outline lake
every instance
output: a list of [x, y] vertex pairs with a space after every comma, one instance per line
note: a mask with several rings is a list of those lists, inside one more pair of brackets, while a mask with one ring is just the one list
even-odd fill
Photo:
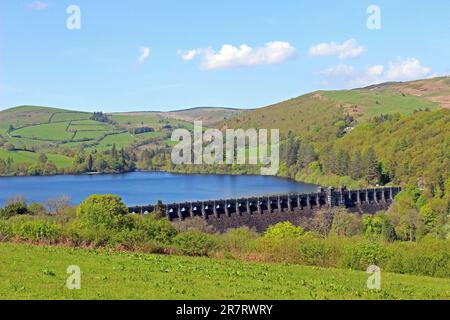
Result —
[[155, 204], [159, 200], [168, 203], [222, 199], [292, 193], [313, 192], [317, 190], [317, 186], [280, 178], [267, 176], [256, 176], [206, 175], [189, 175], [152, 172], [135, 172], [127, 174], [111, 175], [92, 175], [37, 177], [10, 177], [0, 178], [0, 206], [4, 206], [9, 198], [20, 195], [24, 196], [28, 202], [44, 202], [49, 199], [61, 196], [68, 196], [73, 204], [78, 204], [92, 194], [111, 194], [120, 195], [128, 206]]

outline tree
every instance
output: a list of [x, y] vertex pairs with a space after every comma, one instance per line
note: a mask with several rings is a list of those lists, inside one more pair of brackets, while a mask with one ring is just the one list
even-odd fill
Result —
[[111, 155], [113, 159], [117, 159], [118, 155], [117, 148], [116, 149], [116, 144], [114, 143], [112, 147], [111, 154]]
[[154, 214], [157, 219], [162, 219], [166, 217], [166, 209], [162, 201], [160, 200], [159, 200], [155, 207], [153, 214], [154, 212]]
[[112, 195], [92, 195], [83, 202], [80, 205], [77, 210], [77, 216], [83, 226], [92, 228], [103, 227], [107, 229], [122, 228], [126, 222], [125, 216], [128, 214], [128, 209], [122, 201], [121, 197]]
[[5, 208], [1, 209], [0, 210], [0, 219], [8, 219], [14, 216], [19, 215], [24, 215], [29, 213], [28, 208], [25, 202], [15, 202], [13, 203], [9, 203]]
[[351, 177], [356, 180], [359, 180], [363, 178], [363, 163], [362, 156], [360, 151], [357, 151], [354, 157], [352, 164]]
[[362, 233], [363, 227], [361, 218], [358, 215], [350, 213], [345, 210], [340, 210], [335, 213], [330, 234], [334, 235], [341, 236], [349, 237], [358, 235]]
[[92, 155], [93, 154], [89, 154], [87, 161], [87, 168], [89, 172], [92, 172], [93, 168], [94, 161]]
[[382, 213], [378, 213], [377, 215], [373, 216], [368, 215], [364, 216], [363, 221], [363, 229], [365, 236], [371, 239], [374, 239], [388, 241], [394, 241], [396, 238], [396, 234], [395, 229], [390, 219], [386, 214]]
[[350, 161], [350, 157], [347, 151], [343, 150], [340, 150], [338, 154], [336, 167], [337, 171], [336, 173], [341, 176], [347, 176], [349, 172]]
[[4, 146], [4, 148], [8, 151], [15, 151], [16, 149], [14, 145], [10, 143], [6, 143]]
[[364, 170], [366, 181], [369, 183], [378, 183], [380, 178], [380, 166], [375, 153], [374, 148], [370, 147], [364, 157], [364, 161], [363, 162], [364, 166]]
[[44, 165], [47, 163], [48, 159], [48, 158], [45, 153], [40, 153], [38, 158], [39, 164], [43, 166]]

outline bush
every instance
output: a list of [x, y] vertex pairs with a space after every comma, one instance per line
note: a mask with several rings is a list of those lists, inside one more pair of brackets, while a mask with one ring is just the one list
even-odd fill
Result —
[[391, 222], [390, 217], [383, 213], [378, 213], [375, 217], [368, 215], [364, 216], [363, 221], [363, 227], [364, 233], [367, 238], [375, 240], [394, 241], [396, 238], [396, 234], [394, 226]]
[[389, 246], [390, 259], [386, 265], [385, 270], [391, 272], [403, 274], [410, 274], [434, 277], [450, 277], [450, 242], [446, 241], [440, 241], [433, 239], [425, 239], [417, 243], [405, 243], [399, 242]]
[[17, 202], [9, 204], [5, 207], [6, 208], [0, 209], [0, 219], [9, 219], [14, 216], [19, 215], [24, 215], [29, 213], [28, 208], [26, 204], [22, 202]]
[[376, 265], [380, 267], [388, 260], [389, 254], [385, 247], [380, 244], [371, 242], [358, 242], [358, 243], [348, 246], [344, 251], [341, 262], [341, 266], [345, 268], [349, 268], [355, 270], [367, 270], [368, 267], [372, 265]]
[[336, 267], [338, 262], [340, 253], [337, 247], [332, 247], [330, 240], [319, 239], [311, 237], [305, 237], [301, 239], [299, 246], [300, 258], [302, 264], [313, 266], [328, 267]]
[[177, 234], [177, 231], [167, 219], [158, 219], [151, 215], [149, 216], [132, 216], [134, 227], [140, 231], [144, 232], [145, 236], [145, 240], [150, 240], [165, 244], [172, 244], [173, 240]]
[[270, 226], [266, 232], [264, 237], [267, 239], [276, 240], [294, 239], [298, 239], [305, 234], [303, 227], [295, 227], [292, 223], [288, 222], [283, 222], [285, 223], [279, 223], [273, 226]]
[[172, 222], [172, 224], [176, 229], [179, 232], [196, 231], [211, 234], [217, 233], [217, 231], [214, 226], [210, 225], [204, 218], [200, 217], [195, 217], [193, 218], [180, 221], [179, 220], [175, 221]]
[[363, 227], [362, 222], [360, 217], [354, 214], [340, 211], [335, 214], [331, 230], [331, 235], [349, 237], [350, 237], [362, 234]]
[[190, 232], [181, 233], [175, 237], [174, 242], [177, 249], [183, 254], [191, 256], [208, 256], [213, 250], [217, 248], [218, 244], [216, 239], [206, 234], [194, 231], [188, 231]]
[[249, 251], [252, 242], [258, 236], [255, 232], [246, 227], [241, 228], [233, 229], [227, 231], [222, 237], [224, 242], [224, 246], [228, 251], [235, 252], [243, 253]]
[[10, 222], [0, 220], [0, 242], [12, 240], [10, 239], [13, 238], [14, 235], [12, 227]]
[[38, 220], [30, 221], [15, 225], [13, 226], [14, 233], [18, 236], [23, 240], [38, 242], [48, 242], [53, 243], [60, 239], [61, 233], [61, 229], [59, 225], [46, 221]]
[[107, 195], [92, 195], [83, 202], [77, 209], [77, 215], [83, 227], [94, 228], [103, 226], [107, 229], [121, 229], [130, 227], [130, 219], [126, 216], [128, 213], [127, 207], [123, 204], [122, 200], [119, 196]]

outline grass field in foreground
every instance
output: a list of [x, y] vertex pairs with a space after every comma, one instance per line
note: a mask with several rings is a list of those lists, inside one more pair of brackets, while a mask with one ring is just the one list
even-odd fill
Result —
[[[236, 261], [126, 253], [117, 253], [79, 249], [48, 247], [36, 247], [27, 245], [7, 244], [0, 244], [0, 299], [448, 299], [450, 295], [450, 279], [439, 279], [391, 274], [382, 274], [382, 291], [371, 291], [366, 289], [367, 273], [359, 272], [288, 265], [274, 265], [250, 263]], [[72, 291], [66, 288], [67, 266], [78, 265], [81, 269], [81, 290]]]

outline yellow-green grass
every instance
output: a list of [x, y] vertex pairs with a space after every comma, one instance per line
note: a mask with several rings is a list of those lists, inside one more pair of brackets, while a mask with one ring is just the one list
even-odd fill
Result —
[[106, 136], [99, 144], [100, 149], [101, 148], [108, 148], [115, 144], [117, 148], [120, 148], [128, 146], [132, 144], [135, 140], [134, 136], [129, 133], [121, 133], [123, 134], [118, 134], [110, 135]]
[[107, 132], [108, 131], [77, 131], [77, 133], [75, 135], [74, 140], [89, 139], [100, 139], [104, 137]]
[[[26, 151], [10, 151], [0, 148], [0, 159], [6, 160], [9, 158], [13, 159], [15, 164], [33, 164], [38, 163], [39, 153], [35, 153]], [[46, 154], [49, 161], [53, 162], [58, 168], [66, 168], [72, 166], [73, 159], [63, 155], [55, 154]]]
[[[450, 295], [450, 280], [382, 273], [381, 291], [367, 289], [368, 274], [361, 272], [288, 265], [249, 263], [239, 261], [152, 255], [128, 253], [119, 253], [68, 248], [44, 247], [2, 243], [0, 247], [0, 299], [214, 299], [389, 299], [448, 299]], [[65, 286], [69, 276], [66, 272], [69, 266], [79, 266], [81, 270], [81, 290], [70, 290]]]
[[54, 113], [51, 119], [51, 122], [67, 121], [76, 120], [88, 120], [92, 115], [91, 113], [77, 112], [56, 112], [58, 113]]
[[44, 149], [55, 145], [57, 143], [53, 142], [42, 141], [38, 140], [25, 138], [17, 138], [11, 137], [13, 138], [8, 138], [8, 142], [14, 145], [16, 149], [24, 149], [28, 150], [37, 149]]
[[33, 138], [43, 140], [60, 141], [69, 140], [73, 137], [73, 132], [66, 131], [66, 130], [70, 122], [62, 122], [58, 123], [42, 124], [23, 128], [12, 132], [11, 135], [23, 137], [28, 138]]
[[155, 115], [148, 113], [150, 114], [137, 114], [139, 113], [134, 114], [130, 113], [132, 114], [126, 114], [122, 115], [118, 114], [110, 115], [109, 118], [118, 124], [125, 125], [135, 126], [139, 126], [144, 125], [152, 127], [159, 127], [163, 124], [160, 123], [161, 118]]
[[1, 111], [0, 112], [0, 126], [4, 125], [8, 128], [10, 124], [17, 128], [27, 125], [35, 124], [48, 123], [51, 117], [54, 113], [61, 112], [67, 112], [67, 110], [63, 110], [61, 109], [44, 107], [32, 106], [21, 106]]

